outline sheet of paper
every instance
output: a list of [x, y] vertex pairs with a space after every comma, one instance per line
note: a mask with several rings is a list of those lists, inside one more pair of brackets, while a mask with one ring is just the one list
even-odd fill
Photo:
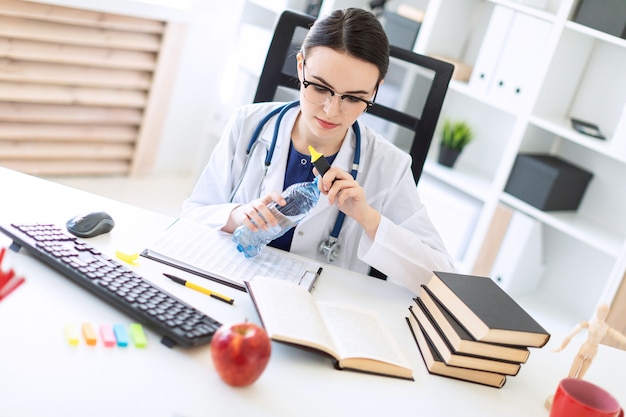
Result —
[[313, 261], [302, 260], [274, 248], [265, 248], [258, 256], [251, 258], [245, 258], [243, 254], [237, 251], [230, 234], [217, 231], [211, 228], [186, 219], [181, 218], [174, 223], [153, 242], [147, 248], [151, 256], [161, 256], [167, 258], [173, 263], [178, 263], [198, 269], [210, 275], [232, 281], [243, 286], [244, 281], [250, 279], [256, 275], [262, 275], [292, 281], [302, 285], [310, 289], [312, 277], [317, 276], [320, 265]]

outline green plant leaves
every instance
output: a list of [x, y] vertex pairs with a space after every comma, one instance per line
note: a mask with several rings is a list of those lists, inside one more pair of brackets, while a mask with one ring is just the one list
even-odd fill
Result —
[[443, 125], [441, 141], [442, 145], [452, 149], [461, 150], [474, 139], [474, 133], [470, 125], [464, 121], [452, 121], [449, 119], [445, 119]]

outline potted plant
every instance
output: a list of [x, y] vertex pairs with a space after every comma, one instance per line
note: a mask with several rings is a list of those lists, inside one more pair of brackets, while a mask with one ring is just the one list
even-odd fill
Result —
[[453, 121], [445, 118], [441, 135], [440, 150], [438, 160], [439, 163], [445, 166], [452, 167], [463, 149], [468, 144], [474, 139], [474, 133], [470, 125], [464, 121]]

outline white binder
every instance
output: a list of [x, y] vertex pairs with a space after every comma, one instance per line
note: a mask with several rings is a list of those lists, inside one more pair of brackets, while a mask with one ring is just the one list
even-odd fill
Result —
[[512, 9], [498, 5], [495, 5], [473, 70], [470, 78], [469, 85], [477, 94], [487, 94], [489, 86], [493, 80], [498, 61], [508, 34], [514, 13]]
[[488, 96], [494, 99], [501, 105], [512, 110], [518, 109], [526, 104], [529, 98], [530, 87], [536, 84], [535, 79], [539, 74], [540, 64], [544, 61], [541, 57], [544, 51], [552, 26], [549, 22], [540, 19], [520, 12], [515, 12], [510, 25], [509, 31], [492, 80], [488, 88]]
[[511, 110], [515, 110], [526, 103], [530, 86], [535, 84], [534, 80], [538, 75], [538, 66], [542, 61], [540, 57], [544, 50], [552, 28], [551, 23], [541, 19], [512, 9], [501, 5], [495, 5], [471, 76], [469, 85], [476, 93], [484, 95], [492, 99], [502, 106]]

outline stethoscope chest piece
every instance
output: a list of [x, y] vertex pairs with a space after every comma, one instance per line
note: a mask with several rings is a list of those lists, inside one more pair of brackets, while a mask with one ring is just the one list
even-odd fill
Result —
[[326, 257], [329, 263], [335, 261], [338, 257], [340, 253], [340, 247], [337, 237], [329, 236], [329, 238], [321, 242], [319, 246], [319, 253]]

